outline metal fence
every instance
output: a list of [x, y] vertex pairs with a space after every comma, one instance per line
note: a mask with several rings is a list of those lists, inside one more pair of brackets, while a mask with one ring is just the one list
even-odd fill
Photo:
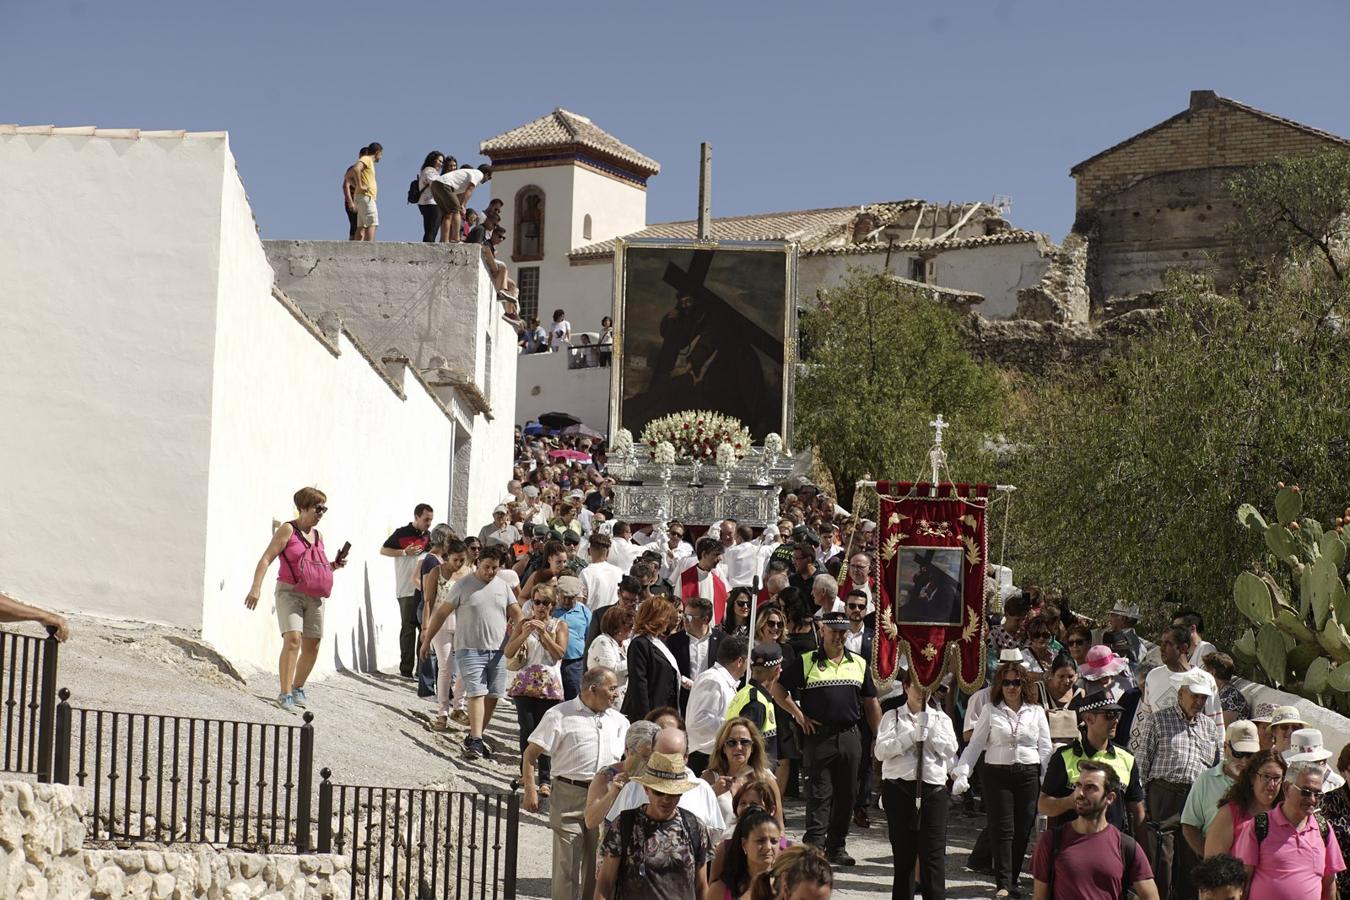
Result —
[[261, 852], [340, 853], [352, 859], [352, 898], [453, 898], [457, 900], [516, 900], [520, 797], [514, 792], [471, 792], [334, 784], [326, 767], [318, 789], [317, 836], [314, 829], [314, 714], [305, 712], [302, 725], [286, 725], [72, 707], [69, 689], [56, 690], [58, 641], [0, 630], [0, 770], [84, 788], [88, 798], [87, 841], [90, 845], [203, 844]]
[[0, 630], [0, 675], [3, 699], [0, 711], [0, 771], [36, 775], [40, 783], [51, 780], [53, 732], [56, 703], [56, 682], [59, 643], [54, 636], [55, 629], [48, 629], [48, 636], [43, 638]]
[[68, 690], [62, 688], [56, 714], [54, 780], [87, 788], [90, 795], [88, 841], [118, 844], [141, 842], [207, 844], [265, 852], [288, 850], [310, 853], [314, 738], [311, 713], [306, 712], [302, 726], [282, 725], [71, 707]]
[[318, 851], [345, 854], [351, 859], [352, 897], [370, 900], [395, 897], [422, 900], [516, 900], [519, 800], [515, 792], [468, 792], [334, 784], [329, 768], [320, 771], [318, 810]]

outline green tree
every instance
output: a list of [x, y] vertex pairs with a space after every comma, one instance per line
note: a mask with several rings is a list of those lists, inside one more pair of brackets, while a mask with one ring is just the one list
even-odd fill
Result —
[[843, 286], [823, 291], [800, 325], [808, 354], [796, 387], [796, 428], [801, 443], [814, 445], [833, 479], [843, 505], [850, 506], [855, 483], [865, 475], [900, 480], [927, 477], [932, 431], [928, 424], [939, 412], [954, 426], [944, 439], [956, 477], [975, 481], [993, 462], [978, 451], [985, 437], [997, 430], [1008, 392], [996, 369], [973, 358], [962, 346], [959, 315], [922, 293], [902, 286], [887, 274], [852, 270]]
[[1311, 156], [1286, 158], [1244, 170], [1229, 180], [1229, 190], [1241, 208], [1233, 230], [1248, 261], [1262, 274], [1286, 260], [1301, 262], [1310, 259], [1327, 268], [1337, 281], [1346, 278], [1345, 258], [1350, 235], [1350, 151], [1332, 150]]
[[1346, 287], [1333, 279], [1268, 280], [1251, 287], [1241, 299], [1216, 295], [1205, 279], [1173, 275], [1156, 328], [1137, 338], [1097, 369], [1060, 370], [1039, 385], [1014, 439], [1024, 448], [1012, 463], [1018, 487], [1011, 538], [1020, 577], [1064, 586], [1075, 607], [1100, 614], [1114, 599], [1141, 603], [1154, 627], [1171, 613], [1159, 602], [1170, 591], [1206, 612], [1215, 636], [1230, 641], [1241, 631], [1232, 604], [1232, 583], [1239, 572], [1255, 564], [1273, 570], [1260, 540], [1238, 524], [1235, 513], [1241, 503], [1268, 496], [1277, 482], [1298, 483], [1315, 504], [1307, 513], [1323, 521], [1336, 516], [1350, 498], [1350, 333], [1324, 315], [1343, 295]]

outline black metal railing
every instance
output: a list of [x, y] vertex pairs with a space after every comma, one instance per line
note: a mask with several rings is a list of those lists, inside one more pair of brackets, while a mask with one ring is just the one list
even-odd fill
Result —
[[55, 629], [49, 629], [45, 638], [0, 630], [0, 692], [4, 695], [0, 712], [0, 772], [35, 774], [40, 782], [51, 781], [58, 653], [59, 641], [54, 637]]
[[468, 792], [334, 784], [329, 768], [320, 771], [318, 810], [318, 851], [348, 855], [351, 861], [352, 897], [370, 900], [395, 897], [422, 900], [515, 900], [519, 827], [519, 798], [515, 792]]
[[313, 713], [305, 713], [303, 726], [295, 726], [71, 707], [69, 690], [62, 688], [57, 709], [53, 779], [85, 788], [89, 797], [87, 841], [118, 845], [139, 842], [208, 844], [266, 852], [285, 850], [311, 852], [312, 777], [314, 748]]

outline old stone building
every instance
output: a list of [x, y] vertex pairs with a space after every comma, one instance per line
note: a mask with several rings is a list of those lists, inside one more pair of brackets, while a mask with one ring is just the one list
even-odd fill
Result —
[[1191, 91], [1189, 108], [1075, 165], [1070, 171], [1076, 182], [1075, 231], [1088, 241], [1087, 273], [1094, 316], [1100, 316], [1112, 300], [1160, 288], [1163, 274], [1170, 269], [1214, 269], [1221, 287], [1233, 278], [1233, 244], [1228, 229], [1238, 210], [1225, 185], [1238, 170], [1284, 157], [1310, 155], [1333, 148], [1350, 149], [1350, 140], [1274, 115], [1205, 90]]

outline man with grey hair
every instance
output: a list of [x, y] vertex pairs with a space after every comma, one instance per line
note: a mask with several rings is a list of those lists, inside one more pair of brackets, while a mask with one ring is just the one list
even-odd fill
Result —
[[1335, 875], [1346, 868], [1338, 842], [1318, 809], [1322, 794], [1325, 768], [1323, 762], [1294, 762], [1286, 770], [1284, 800], [1269, 812], [1262, 812], [1238, 826], [1231, 854], [1243, 863], [1248, 875], [1247, 896], [1253, 898], [1280, 898], [1284, 900], [1329, 900], [1336, 895]]
[[812, 587], [812, 598], [816, 608], [814, 615], [817, 619], [827, 613], [838, 612], [845, 612], [845, 604], [839, 598], [838, 593], [839, 589], [837, 581], [831, 576], [823, 573], [815, 577]]
[[598, 829], [587, 827], [584, 818], [588, 786], [597, 772], [620, 761], [624, 752], [628, 722], [614, 707], [618, 689], [617, 675], [607, 667], [597, 666], [583, 673], [578, 696], [547, 710], [531, 735], [522, 762], [523, 805], [528, 812], [538, 812], [539, 796], [536, 786], [536, 762], [541, 754], [551, 755], [553, 787], [550, 802], [550, 826], [553, 832], [553, 859], [552, 900], [571, 900], [594, 897]]
[[[698, 783], [680, 798], [678, 806], [691, 812], [714, 834], [719, 834], [725, 829], [725, 820], [720, 809], [716, 795], [711, 786], [704, 780], [695, 776], [687, 766], [688, 752], [688, 738], [684, 731], [668, 726], [658, 734], [653, 745], [653, 754], [660, 753], [677, 754], [686, 761], [685, 775]], [[648, 798], [641, 784], [630, 780], [624, 787], [605, 816], [606, 822], [612, 825], [624, 810], [639, 808]]]

